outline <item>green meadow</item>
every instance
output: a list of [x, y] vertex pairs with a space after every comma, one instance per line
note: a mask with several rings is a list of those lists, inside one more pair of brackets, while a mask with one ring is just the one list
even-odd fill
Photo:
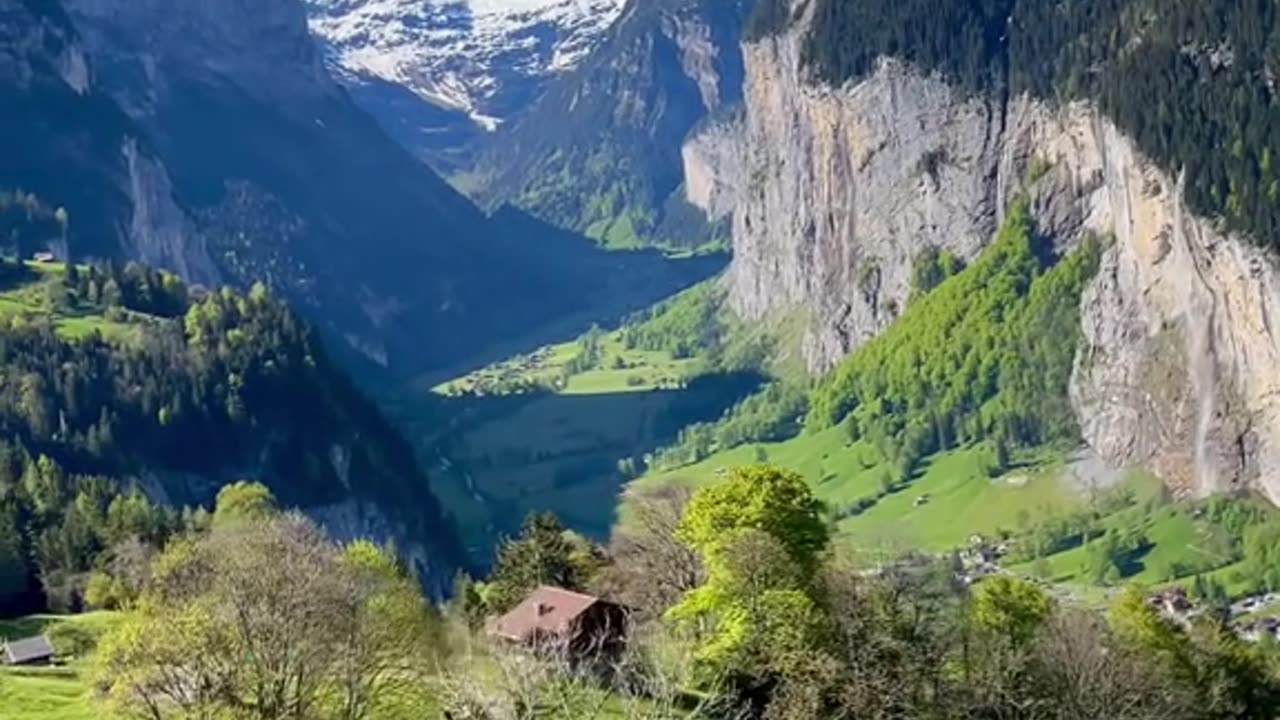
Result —
[[108, 319], [101, 309], [85, 305], [57, 306], [50, 298], [61, 286], [61, 281], [66, 272], [66, 266], [61, 263], [47, 263], [27, 262], [25, 267], [32, 272], [25, 278], [0, 286], [0, 316], [16, 316], [35, 321], [49, 320], [61, 336], [71, 339], [86, 337], [96, 332], [112, 342], [134, 342], [141, 335], [137, 323], [145, 321], [145, 315], [122, 310], [117, 320]]
[[92, 720], [102, 716], [102, 709], [96, 706], [89, 680], [92, 663], [92, 653], [76, 656], [68, 641], [60, 641], [60, 637], [74, 637], [79, 642], [93, 642], [109, 629], [118, 616], [105, 611], [73, 616], [40, 615], [0, 622], [0, 637], [20, 638], [42, 633], [50, 634], [60, 655], [59, 664], [48, 667], [0, 667], [0, 715], [7, 720]]

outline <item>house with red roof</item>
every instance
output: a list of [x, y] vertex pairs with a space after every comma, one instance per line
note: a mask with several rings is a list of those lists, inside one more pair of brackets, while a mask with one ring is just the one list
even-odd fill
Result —
[[488, 629], [491, 635], [504, 641], [544, 651], [565, 652], [575, 658], [616, 653], [625, 642], [628, 611], [623, 606], [597, 597], [556, 587], [543, 586], [536, 589], [516, 607], [491, 622]]

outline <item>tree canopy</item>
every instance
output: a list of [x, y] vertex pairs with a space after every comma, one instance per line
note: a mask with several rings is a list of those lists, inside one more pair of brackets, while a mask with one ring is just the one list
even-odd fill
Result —
[[731, 541], [742, 531], [759, 531], [773, 538], [786, 552], [791, 562], [808, 571], [814, 569], [830, 542], [830, 531], [823, 516], [823, 504], [814, 497], [807, 483], [796, 473], [769, 466], [733, 468], [724, 480], [699, 490], [690, 501], [677, 532], [678, 537], [691, 547], [705, 554], [713, 554], [720, 544]]
[[415, 583], [385, 551], [365, 541], [342, 547], [332, 544], [314, 524], [298, 515], [276, 515], [249, 522], [215, 526], [207, 535], [175, 541], [152, 565], [152, 579], [133, 613], [101, 642], [100, 681], [119, 716], [144, 718], [235, 717], [274, 720], [287, 717], [349, 719], [415, 717], [426, 700], [424, 684], [439, 628], [438, 621]]
[[[937, 72], [965, 91], [999, 99], [1024, 91], [1051, 102], [1091, 99], [1151, 157], [1173, 176], [1185, 173], [1185, 196], [1194, 209], [1209, 217], [1222, 217], [1230, 228], [1248, 233], [1257, 242], [1274, 248], [1280, 223], [1280, 176], [1274, 162], [1280, 149], [1280, 108], [1271, 77], [1280, 43], [1280, 11], [1269, 1], [1209, 2], [1202, 0], [1078, 0], [1054, 3], [1035, 0], [957, 0], [940, 4], [929, 0], [816, 0], [814, 19], [802, 51], [806, 62], [820, 78], [836, 86], [868, 74], [881, 56], [898, 57], [928, 72]], [[781, 26], [776, 12], [769, 15], [774, 32]]]

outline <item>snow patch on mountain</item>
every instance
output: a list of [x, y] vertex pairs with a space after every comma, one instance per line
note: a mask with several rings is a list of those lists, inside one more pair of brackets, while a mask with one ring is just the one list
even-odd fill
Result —
[[622, 12], [625, 0], [308, 0], [311, 30], [327, 47], [330, 64], [348, 84], [379, 80], [401, 85], [430, 102], [465, 112], [476, 122], [490, 130], [534, 101], [550, 78], [576, 66]]

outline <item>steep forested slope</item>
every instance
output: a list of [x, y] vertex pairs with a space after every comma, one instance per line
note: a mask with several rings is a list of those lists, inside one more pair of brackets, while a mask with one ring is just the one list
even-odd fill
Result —
[[[665, 469], [698, 462], [718, 452], [753, 442], [777, 442], [804, 432], [820, 433], [839, 425], [850, 442], [866, 441], [902, 477], [908, 477], [921, 459], [940, 451], [990, 441], [1007, 455], [1009, 448], [1075, 443], [1080, 435], [1068, 396], [1068, 385], [1081, 336], [1079, 306], [1082, 292], [1097, 270], [1102, 243], [1091, 237], [1066, 257], [1056, 257], [1049, 241], [1039, 234], [1025, 198], [1017, 199], [998, 234], [972, 265], [928, 272], [937, 256], [928, 253], [918, 275], [933, 282], [920, 287], [914, 300], [881, 335], [867, 343], [808, 388], [785, 377], [728, 410], [718, 421], [686, 427], [677, 444], [655, 455], [655, 466]], [[690, 318], [684, 326], [708, 328], [706, 321]]]
[[59, 585], [63, 597], [74, 597], [78, 578], [109, 543], [129, 534], [152, 537], [175, 525], [173, 511], [159, 511], [129, 487], [170, 506], [208, 503], [222, 484], [247, 477], [265, 482], [285, 505], [311, 510], [339, 536], [366, 535], [396, 540], [431, 579], [457, 562], [455, 540], [407, 444], [328, 360], [313, 331], [259, 285], [244, 295], [225, 290], [192, 300], [176, 277], [144, 269], [30, 267], [6, 263], [0, 309], [0, 530], [18, 530], [31, 575]]
[[[819, 1], [803, 53], [818, 77], [836, 86], [869, 73], [880, 56], [896, 56], [943, 76], [973, 93], [1030, 93], [1046, 99], [1093, 99], [1145, 152], [1172, 173], [1186, 172], [1186, 198], [1195, 211], [1218, 218], [1273, 247], [1280, 224], [1280, 179], [1273, 158], [1280, 149], [1280, 109], [1274, 86], [1280, 47], [1280, 9], [1268, 0], [1242, 0], [1235, 2], [1113, 0], [1049, 3], [1026, 0], [967, 0], [939, 5], [921, 0]], [[758, 34], [780, 26], [778, 9], [758, 15]]]
[[990, 438], [1000, 445], [1034, 446], [1054, 442], [1074, 443], [1079, 435], [1068, 397], [1068, 383], [1080, 338], [1079, 306], [1081, 293], [1097, 268], [1099, 245], [1094, 240], [1055, 264], [1035, 228], [1024, 201], [1018, 201], [997, 237], [974, 263], [915, 301], [885, 333], [865, 345], [818, 385], [812, 395], [808, 429], [817, 431], [845, 420], [853, 439], [868, 438], [885, 456], [909, 470], [918, 459], [932, 453]]

